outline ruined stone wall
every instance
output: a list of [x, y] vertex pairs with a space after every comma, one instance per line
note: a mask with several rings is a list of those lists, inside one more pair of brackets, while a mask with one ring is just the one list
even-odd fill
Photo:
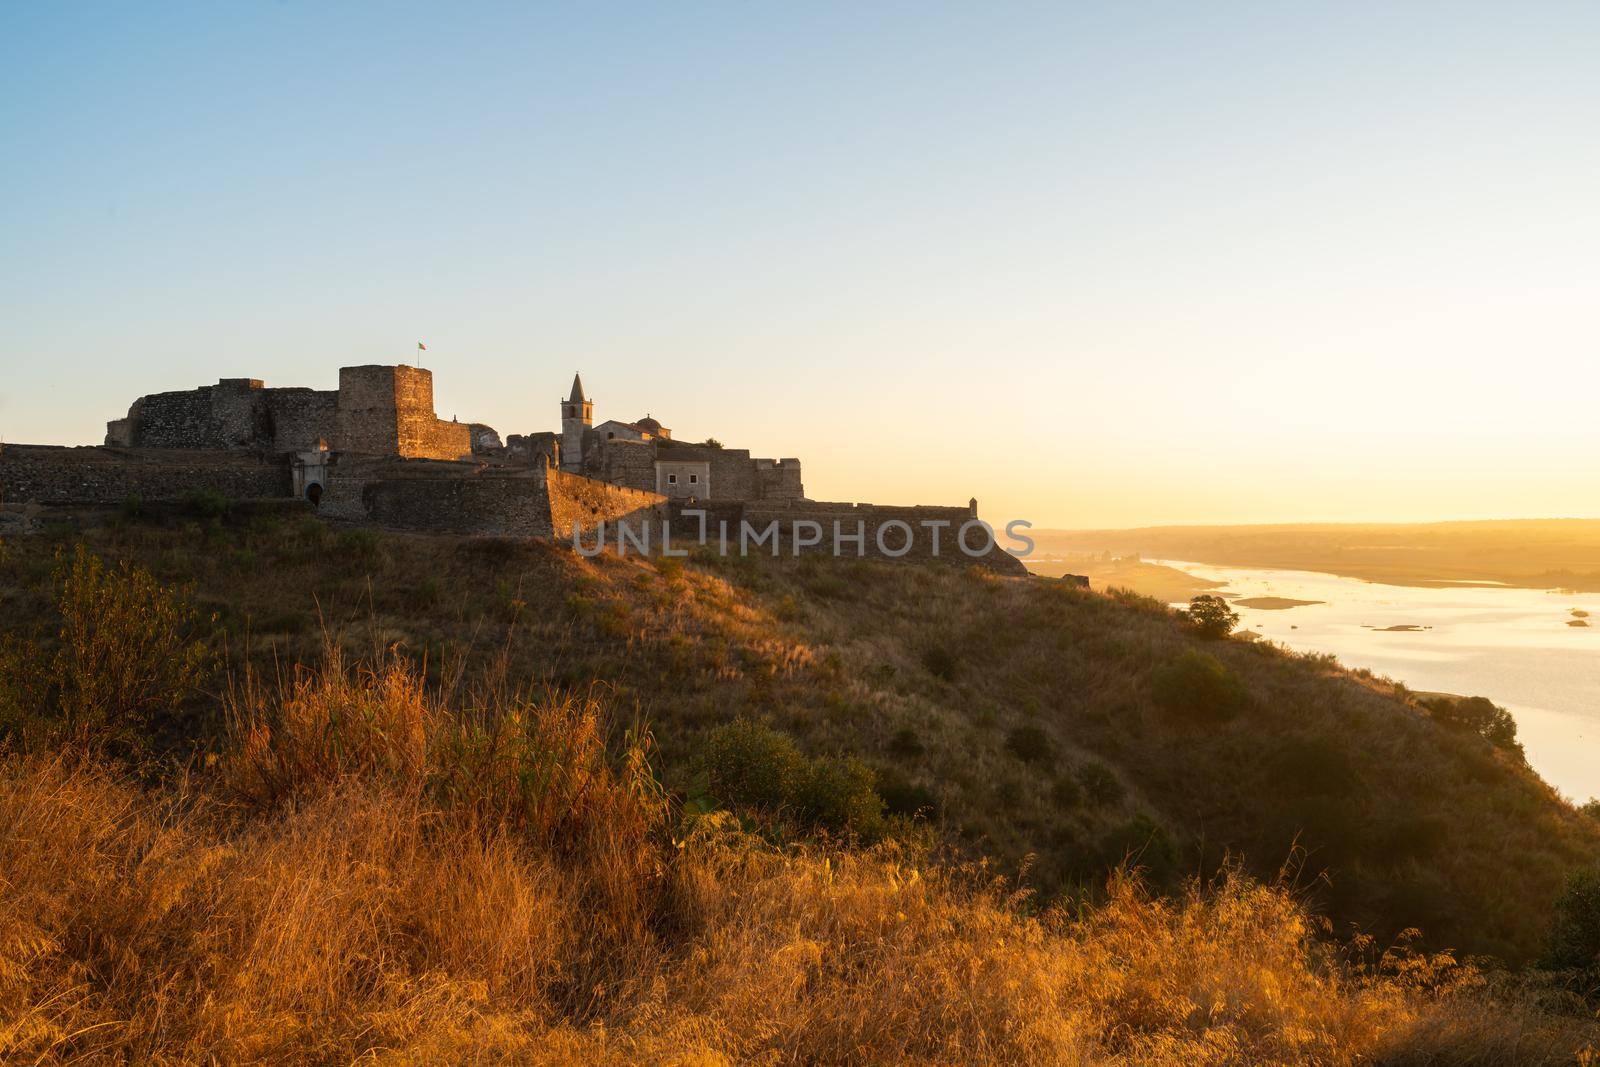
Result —
[[108, 440], [134, 447], [189, 449], [219, 449], [259, 447], [268, 435], [266, 413], [261, 402], [261, 382], [253, 379], [223, 379], [216, 385], [184, 391], [158, 393], [139, 398], [130, 408], [128, 419], [108, 423]]
[[549, 432], [540, 432], [526, 435], [511, 434], [506, 437], [506, 457], [509, 464], [525, 466], [560, 466], [560, 434]]
[[271, 436], [271, 448], [278, 452], [315, 451], [321, 440], [331, 445], [335, 437], [338, 397], [337, 391], [289, 387], [263, 390]]
[[117, 505], [133, 495], [150, 502], [175, 501], [196, 490], [210, 490], [236, 500], [289, 496], [293, 487], [288, 463], [250, 453], [157, 449], [0, 445], [0, 502], [63, 505]]
[[622, 520], [637, 526], [647, 522], [657, 524], [666, 517], [665, 498], [657, 493], [613, 485], [552, 469], [547, 475], [550, 524], [553, 536], [558, 539], [570, 539], [575, 526], [582, 534], [594, 530], [602, 520], [608, 523]]

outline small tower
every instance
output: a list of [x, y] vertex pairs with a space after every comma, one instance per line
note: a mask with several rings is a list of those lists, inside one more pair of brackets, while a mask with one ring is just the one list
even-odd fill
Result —
[[582, 471], [585, 432], [593, 424], [592, 403], [585, 396], [580, 375], [575, 374], [569, 398], [561, 402], [562, 418], [562, 433], [560, 455], [562, 471], [577, 473]]

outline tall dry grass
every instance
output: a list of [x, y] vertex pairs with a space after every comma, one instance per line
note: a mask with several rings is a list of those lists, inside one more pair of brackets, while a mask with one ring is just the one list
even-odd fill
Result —
[[975, 872], [941, 868], [889, 847], [863, 852], [768, 848], [716, 817], [681, 824], [655, 784], [642, 734], [609, 742], [597, 702], [487, 693], [445, 700], [400, 662], [347, 666], [336, 659], [272, 687], [239, 686], [232, 708], [233, 747], [210, 769], [151, 790], [90, 755], [8, 752], [0, 771], [0, 1060], [49, 1063], [114, 1058], [137, 1062], [430, 1062], [504, 1058], [522, 1062], [943, 1062], [948, 1063], [1567, 1062], [1596, 1035], [1589, 1020], [1542, 1011], [1530, 994], [1445, 958], [1405, 956], [1361, 965], [1327, 947], [1293, 895], [1234, 874], [1168, 902], [1150, 898], [1125, 877], [1092, 912], [1030, 914], [1027, 900]]

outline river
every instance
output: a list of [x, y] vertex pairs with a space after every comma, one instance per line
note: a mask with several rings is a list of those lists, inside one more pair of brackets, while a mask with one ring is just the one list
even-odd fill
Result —
[[1218, 591], [1230, 600], [1271, 597], [1322, 602], [1286, 608], [1266, 609], [1234, 605], [1241, 617], [1240, 627], [1297, 650], [1333, 653], [1346, 667], [1362, 667], [1405, 683], [1410, 689], [1487, 697], [1513, 712], [1529, 762], [1544, 779], [1578, 802], [1600, 794], [1600, 595], [1488, 585], [1394, 586], [1315, 572], [1213, 566], [1183, 561], [1151, 560], [1227, 585]]

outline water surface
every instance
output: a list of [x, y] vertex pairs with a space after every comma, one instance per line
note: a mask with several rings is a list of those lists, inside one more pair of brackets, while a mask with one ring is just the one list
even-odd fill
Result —
[[[1485, 696], [1512, 711], [1530, 763], [1547, 781], [1580, 802], [1600, 793], [1600, 594], [1578, 594], [1490, 585], [1452, 584], [1434, 588], [1387, 585], [1315, 572], [1210, 566], [1182, 561], [1153, 560], [1227, 585], [1218, 591], [1230, 599], [1272, 596], [1325, 602], [1276, 610], [1239, 607], [1241, 627], [1298, 650], [1333, 653], [1348, 667], [1364, 667], [1402, 682], [1414, 690]], [[1570, 626], [1574, 609], [1591, 613], [1587, 627]], [[1384, 630], [1413, 625], [1421, 630]]]

